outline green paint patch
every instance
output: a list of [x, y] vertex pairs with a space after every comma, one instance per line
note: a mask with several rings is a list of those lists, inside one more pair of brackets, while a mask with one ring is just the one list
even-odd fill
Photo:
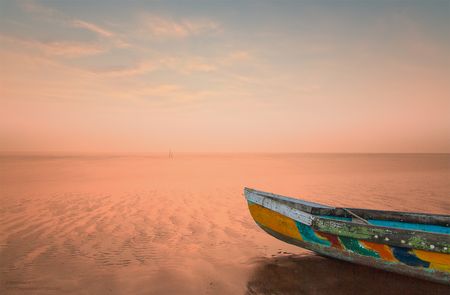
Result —
[[420, 237], [416, 236], [412, 236], [408, 241], [408, 244], [414, 247], [415, 248], [425, 248], [423, 247], [428, 246], [428, 242], [424, 239]]
[[351, 224], [348, 224], [336, 222], [330, 220], [326, 220], [316, 219], [314, 225], [321, 231], [339, 235], [343, 235], [354, 238], [359, 239], [371, 239], [375, 234], [382, 235], [385, 233], [385, 230], [365, 227], [357, 227]]
[[331, 246], [331, 242], [316, 235], [316, 234], [311, 227], [297, 221], [296, 220], [296, 224], [299, 231], [304, 241], [319, 244], [326, 246]]
[[367, 249], [361, 245], [357, 239], [350, 238], [340, 236], [342, 237], [338, 237], [344, 246], [344, 248], [350, 251], [364, 256], [368, 256], [378, 258], [380, 258], [379, 254], [376, 252], [369, 249]]

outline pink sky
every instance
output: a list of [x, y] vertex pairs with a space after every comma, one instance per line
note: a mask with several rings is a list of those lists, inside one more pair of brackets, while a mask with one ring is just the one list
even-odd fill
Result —
[[107, 5], [101, 1], [91, 6], [82, 2], [22, 1], [1, 4], [0, 33], [0, 151], [127, 152], [165, 152], [170, 149], [181, 152], [450, 152], [450, 53], [448, 1], [383, 3], [321, 2], [264, 3], [219, 2], [200, 5], [135, 2], [131, 5]]

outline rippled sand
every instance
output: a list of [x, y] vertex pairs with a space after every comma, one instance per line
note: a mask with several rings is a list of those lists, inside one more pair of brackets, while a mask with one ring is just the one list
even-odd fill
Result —
[[305, 250], [286, 244], [267, 235], [255, 225], [248, 212], [241, 190], [246, 186], [335, 205], [450, 214], [450, 156], [444, 155], [177, 155], [172, 160], [165, 155], [137, 156], [110, 156], [2, 155], [0, 159], [0, 294], [246, 294], [316, 294], [327, 293], [394, 294], [403, 289], [406, 294], [424, 294], [423, 290], [438, 294], [450, 292], [448, 287], [316, 256]]

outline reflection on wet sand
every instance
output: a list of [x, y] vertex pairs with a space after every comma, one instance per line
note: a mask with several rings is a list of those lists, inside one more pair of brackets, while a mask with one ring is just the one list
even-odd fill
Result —
[[380, 294], [384, 295], [391, 294], [450, 294], [450, 287], [443, 285], [417, 279], [342, 261], [312, 254], [310, 255], [286, 255], [269, 258], [262, 258], [256, 262], [256, 266], [247, 284], [247, 295], [260, 294], [331, 294], [335, 295], [344, 294]]

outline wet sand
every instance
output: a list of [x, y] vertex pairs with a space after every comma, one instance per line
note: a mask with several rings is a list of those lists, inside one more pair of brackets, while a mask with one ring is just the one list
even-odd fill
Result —
[[335, 295], [354, 294], [406, 294], [410, 295], [437, 294], [448, 294], [449, 290], [448, 286], [436, 284], [427, 281], [417, 280], [413, 278], [346, 262], [313, 255], [288, 255], [262, 259], [249, 279], [247, 286], [247, 295], [256, 294], [331, 294]]
[[405, 293], [422, 294], [444, 294], [450, 291], [448, 287], [316, 256], [307, 251], [272, 238], [257, 227], [249, 214], [241, 189], [245, 186], [300, 197], [330, 205], [450, 214], [450, 155], [177, 155], [172, 159], [165, 155], [128, 156], [80, 155], [2, 155], [0, 159], [0, 294], [247, 294], [323, 294], [329, 293], [396, 294], [400, 290]]

